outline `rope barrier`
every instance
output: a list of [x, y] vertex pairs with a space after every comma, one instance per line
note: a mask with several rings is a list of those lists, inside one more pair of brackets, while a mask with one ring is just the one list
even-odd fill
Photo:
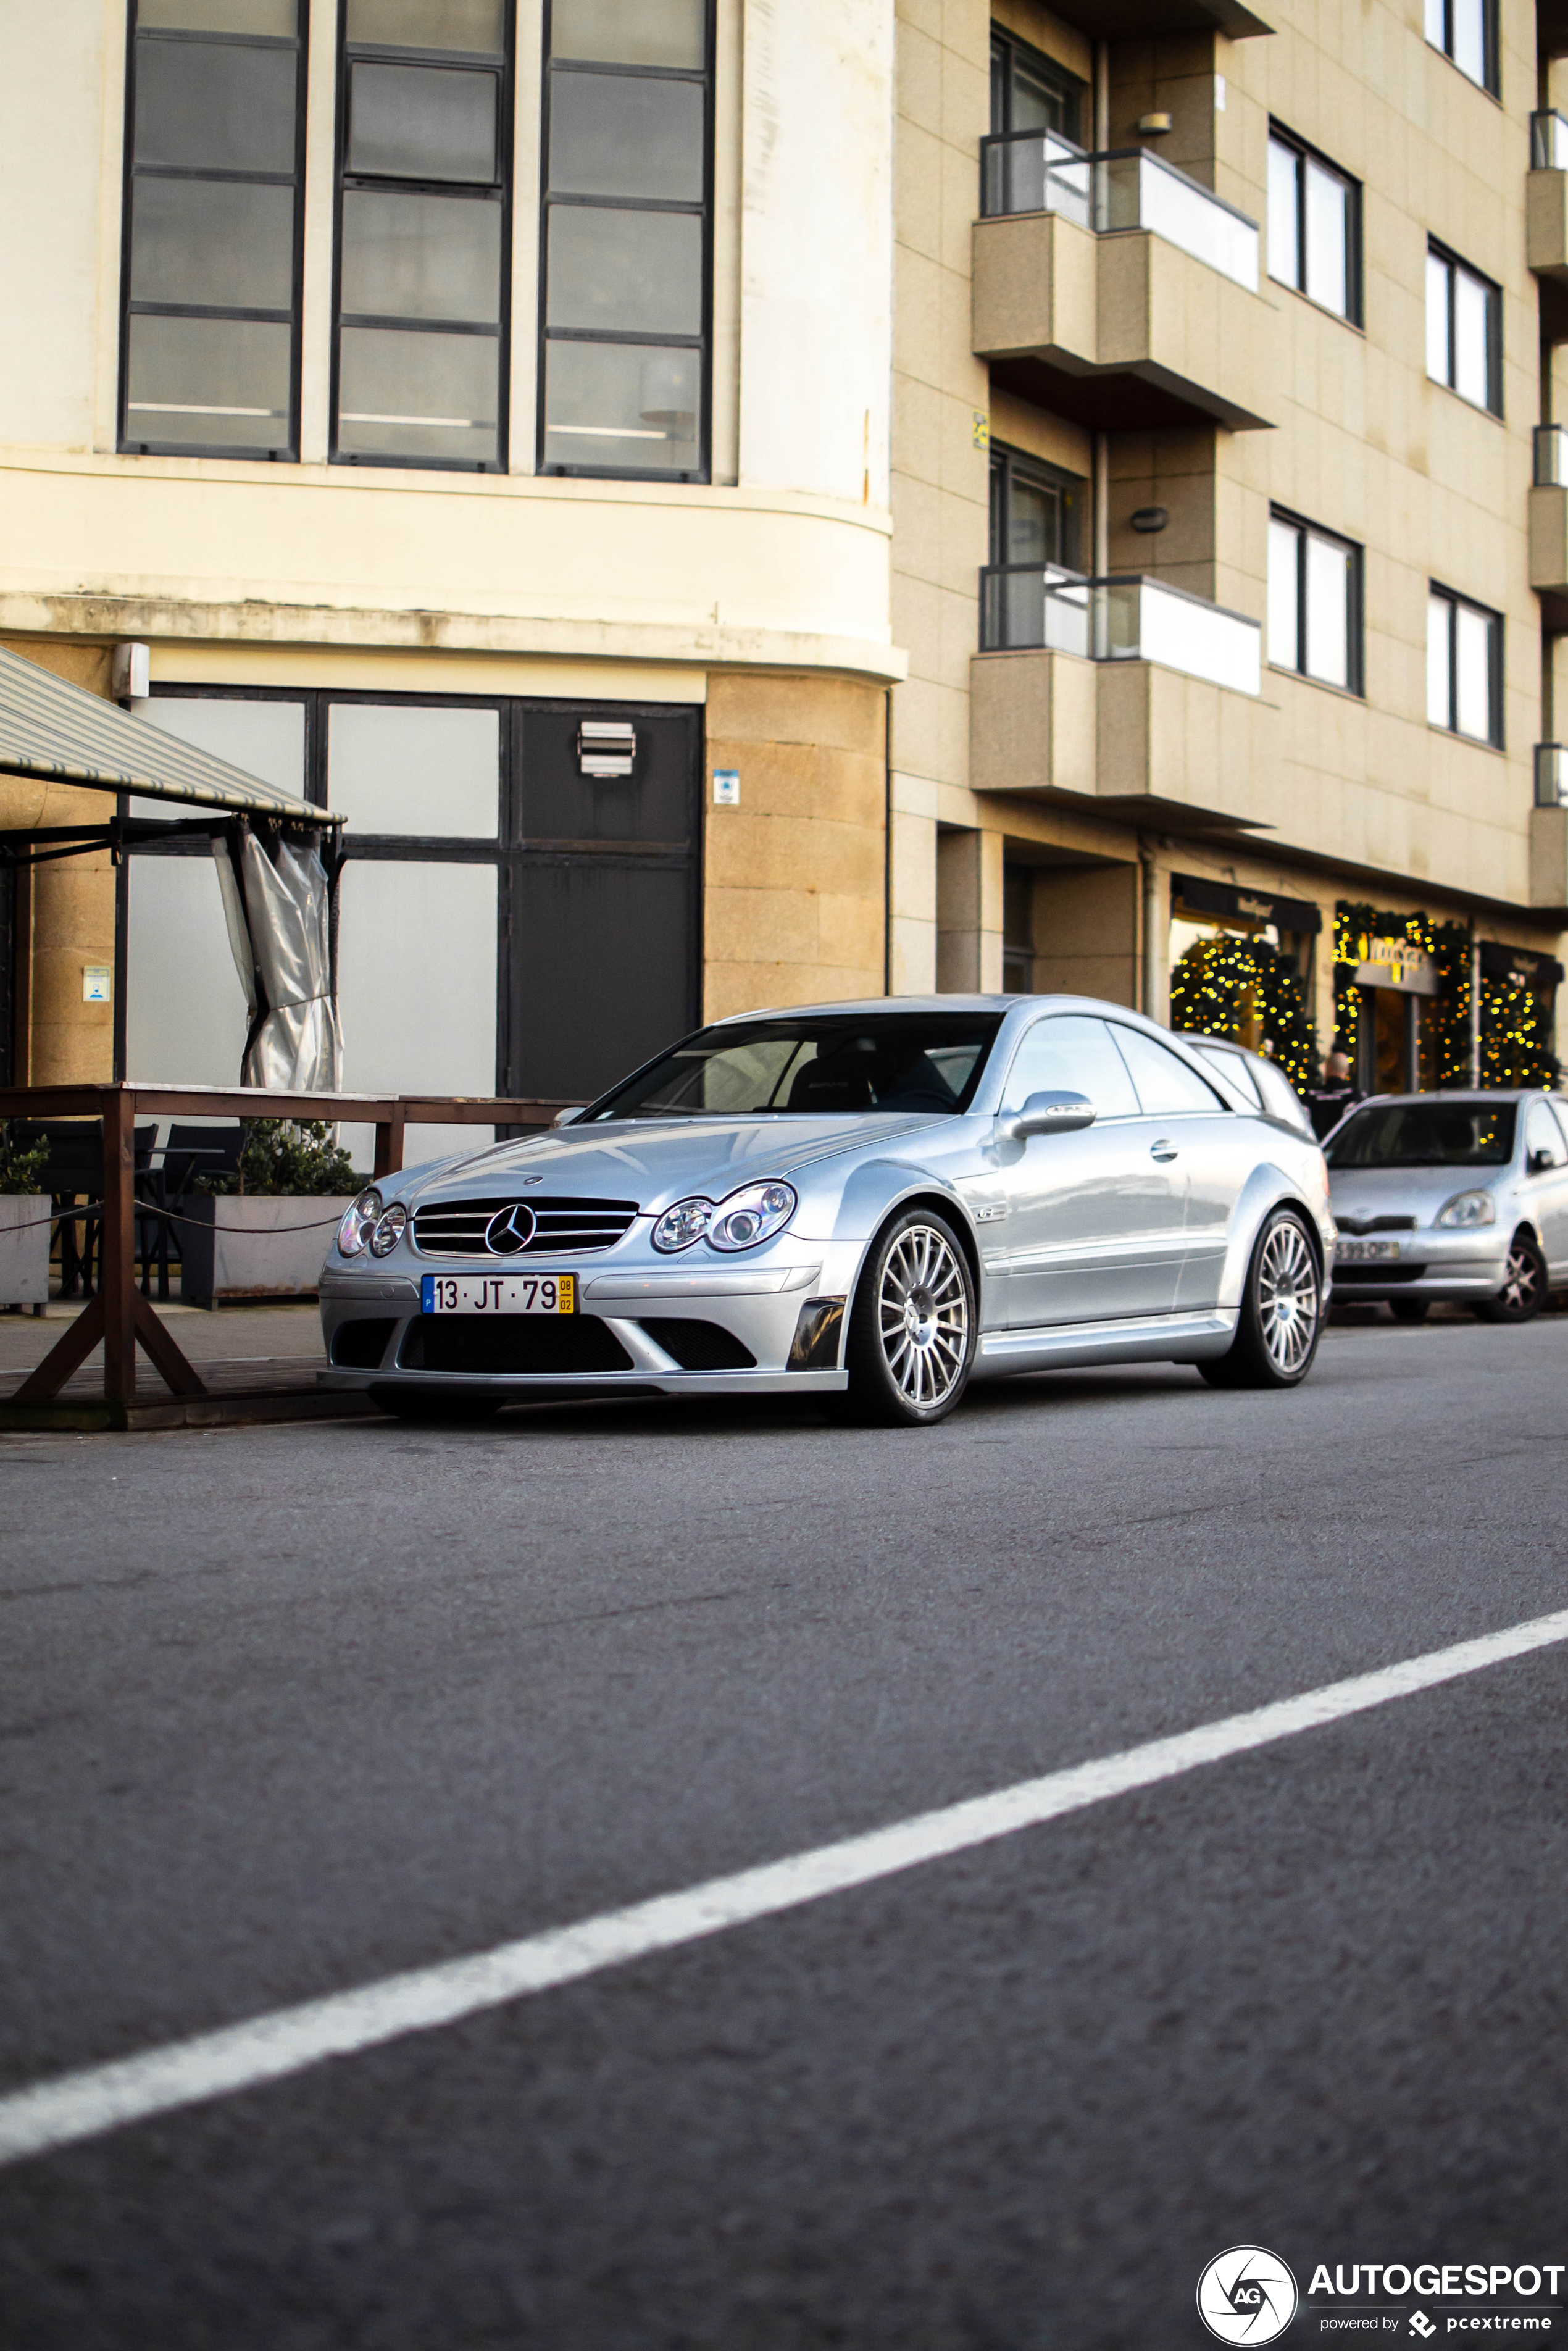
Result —
[[[47, 1216], [18, 1224], [0, 1226], [0, 1239], [8, 1234], [82, 1220], [101, 1212], [104, 1205], [100, 1200], [50, 1212]], [[269, 1238], [273, 1235], [333, 1229], [341, 1222], [341, 1210], [329, 1218], [297, 1224], [267, 1228], [252, 1234], [244, 1227], [225, 1228], [225, 1238], [245, 1237]], [[204, 1219], [193, 1219], [139, 1199], [134, 1202], [133, 1213], [140, 1217], [152, 1217], [194, 1229], [214, 1230], [214, 1225]], [[255, 1198], [289, 1196], [251, 1194], [214, 1196]]]

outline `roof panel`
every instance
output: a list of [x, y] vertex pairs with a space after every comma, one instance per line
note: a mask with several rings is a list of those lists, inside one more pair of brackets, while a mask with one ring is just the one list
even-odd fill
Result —
[[340, 824], [341, 818], [249, 774], [16, 654], [0, 648], [0, 774], [27, 777], [315, 826]]

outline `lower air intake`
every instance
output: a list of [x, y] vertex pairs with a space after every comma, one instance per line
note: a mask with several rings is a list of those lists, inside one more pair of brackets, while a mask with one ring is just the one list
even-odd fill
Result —
[[573, 1315], [554, 1317], [507, 1316], [489, 1321], [465, 1316], [423, 1316], [410, 1323], [398, 1358], [402, 1368], [460, 1374], [580, 1374], [631, 1370], [631, 1358], [606, 1324], [596, 1317]]

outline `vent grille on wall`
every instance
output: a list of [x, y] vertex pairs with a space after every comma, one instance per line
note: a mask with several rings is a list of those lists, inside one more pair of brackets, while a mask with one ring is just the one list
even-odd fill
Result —
[[580, 771], [586, 776], [600, 778], [630, 777], [632, 773], [636, 745], [635, 732], [630, 722], [585, 720], [580, 723], [577, 740]]

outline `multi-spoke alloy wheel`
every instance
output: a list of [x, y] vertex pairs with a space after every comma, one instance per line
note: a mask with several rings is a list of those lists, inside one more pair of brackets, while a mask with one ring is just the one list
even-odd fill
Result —
[[1257, 1277], [1258, 1307], [1262, 1343], [1281, 1378], [1295, 1379], [1310, 1356], [1318, 1327], [1321, 1292], [1315, 1263], [1303, 1230], [1293, 1218], [1282, 1218], [1271, 1224], [1262, 1241]]
[[1547, 1292], [1547, 1269], [1538, 1245], [1529, 1232], [1520, 1231], [1512, 1238], [1501, 1284], [1497, 1295], [1478, 1310], [1485, 1320], [1513, 1323], [1528, 1320], [1540, 1311]]
[[1299, 1211], [1280, 1207], [1268, 1217], [1255, 1245], [1233, 1343], [1226, 1355], [1199, 1364], [1201, 1375], [1214, 1386], [1291, 1387], [1299, 1384], [1312, 1365], [1322, 1327], [1323, 1293], [1319, 1264], [1308, 1228]]
[[900, 1217], [880, 1238], [868, 1257], [852, 1318], [847, 1356], [852, 1403], [865, 1416], [905, 1425], [927, 1423], [944, 1417], [957, 1400], [967, 1380], [975, 1343], [975, 1299], [969, 1267], [956, 1233], [936, 1214], [915, 1211]]

